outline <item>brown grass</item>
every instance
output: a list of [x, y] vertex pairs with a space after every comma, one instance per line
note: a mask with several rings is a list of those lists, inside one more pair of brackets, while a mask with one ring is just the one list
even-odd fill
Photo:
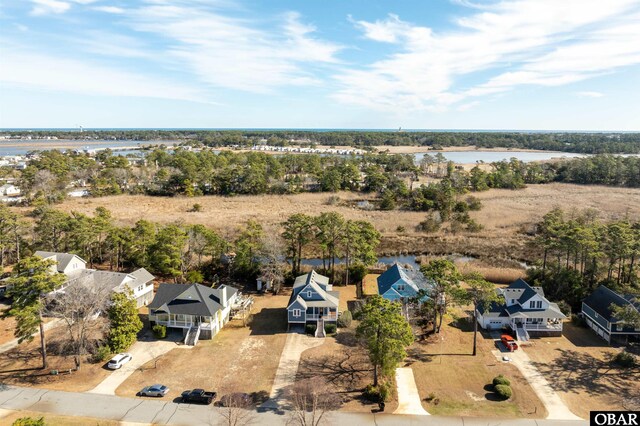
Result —
[[[452, 235], [443, 231], [431, 235], [415, 232], [415, 226], [426, 217], [426, 213], [397, 210], [393, 211], [368, 211], [355, 208], [356, 201], [373, 198], [373, 195], [342, 192], [336, 194], [320, 193], [308, 193], [285, 196], [273, 195], [225, 197], [211, 196], [192, 198], [178, 197], [174, 198], [126, 195], [87, 199], [68, 199], [56, 207], [62, 210], [93, 214], [96, 207], [102, 206], [110, 209], [119, 224], [132, 226], [137, 220], [144, 219], [166, 224], [181, 221], [208, 225], [229, 237], [249, 219], [255, 219], [268, 229], [275, 229], [293, 213], [317, 214], [335, 210], [349, 219], [370, 221], [383, 234], [383, 240], [379, 248], [379, 253], [421, 252], [434, 254], [461, 253], [483, 257], [502, 258], [534, 259], [536, 249], [528, 245], [530, 238], [521, 233], [527, 231], [557, 204], [569, 210], [573, 207], [597, 209], [603, 219], [618, 219], [627, 216], [632, 220], [640, 219], [640, 189], [618, 188], [564, 184], [531, 185], [523, 190], [492, 190], [475, 194], [484, 204], [480, 212], [472, 212], [471, 216], [485, 227], [480, 233]], [[203, 212], [188, 212], [194, 203], [202, 204]], [[335, 195], [341, 200], [335, 205], [328, 205], [328, 199]], [[395, 231], [400, 224], [407, 230], [400, 235]], [[31, 210], [26, 208], [15, 208], [24, 214]]]
[[[91, 389], [103, 380], [111, 372], [105, 368], [103, 363], [92, 364], [87, 362], [83, 363], [79, 370], [69, 373], [75, 366], [72, 356], [58, 355], [51, 350], [60, 341], [64, 331], [63, 327], [58, 327], [47, 332], [46, 334], [49, 351], [49, 367], [44, 370], [40, 368], [42, 364], [40, 349], [40, 341], [38, 335], [30, 342], [24, 342], [14, 349], [4, 353], [0, 354], [0, 379], [3, 383], [21, 386], [31, 386], [57, 390], [74, 391], [83, 392]], [[51, 375], [50, 370], [58, 370], [60, 375]]]
[[120, 424], [118, 421], [108, 420], [86, 417], [61, 415], [31, 411], [23, 411], [3, 410], [3, 413], [0, 413], [0, 424], [5, 425], [10, 425], [19, 418], [28, 417], [35, 419], [43, 417], [47, 426], [84, 426], [88, 425], [101, 426], [116, 426]]
[[243, 327], [240, 320], [232, 320], [211, 340], [200, 340], [195, 348], [189, 349], [178, 348], [146, 364], [127, 379], [116, 391], [117, 395], [132, 397], [145, 386], [160, 382], [169, 387], [170, 391], [166, 399], [170, 400], [179, 396], [182, 391], [199, 387], [218, 392], [219, 397], [226, 394], [236, 392], [260, 392], [269, 394], [286, 339], [286, 307], [288, 299], [288, 294], [275, 296], [269, 295], [255, 296], [255, 303], [252, 309], [253, 318], [249, 327]]
[[563, 337], [548, 337], [532, 340], [533, 345], [524, 350], [558, 393], [564, 402], [575, 414], [588, 419], [590, 410], [627, 410], [623, 405], [624, 399], [640, 395], [640, 369], [637, 367], [629, 369], [620, 369], [608, 362], [609, 357], [620, 350], [610, 347], [590, 329], [578, 327], [569, 322], [564, 323]]
[[[409, 359], [424, 406], [431, 414], [482, 417], [514, 417], [543, 418], [547, 415], [544, 407], [524, 378], [514, 366], [497, 362], [491, 350], [495, 349], [493, 340], [479, 334], [477, 356], [471, 356], [473, 334], [469, 322], [464, 319], [456, 321], [449, 318], [444, 322], [441, 333], [423, 342], [416, 342], [409, 350]], [[487, 386], [497, 374], [502, 374], [510, 379], [514, 395], [507, 401], [496, 401], [492, 392]], [[439, 403], [425, 401], [431, 396], [435, 396]]]

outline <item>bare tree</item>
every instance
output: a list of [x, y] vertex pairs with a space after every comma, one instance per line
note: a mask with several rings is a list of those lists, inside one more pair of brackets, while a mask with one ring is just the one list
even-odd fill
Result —
[[99, 316], [106, 310], [111, 292], [110, 288], [97, 285], [89, 277], [80, 277], [71, 283], [61, 291], [55, 293], [49, 296], [47, 302], [47, 313], [62, 320], [66, 328], [65, 342], [73, 351], [76, 367], [80, 368], [82, 356], [89, 352], [91, 340], [96, 334], [105, 332], [107, 328], [107, 321]]
[[260, 279], [264, 282], [270, 284], [274, 295], [278, 293], [284, 281], [285, 265], [284, 247], [283, 242], [276, 231], [271, 232], [267, 231], [262, 239], [262, 251], [261, 255], [263, 259], [260, 266]]
[[312, 378], [301, 380], [290, 386], [285, 389], [285, 396], [291, 404], [291, 415], [289, 423], [301, 426], [318, 426], [324, 423], [327, 419], [329, 413], [340, 408], [342, 401], [330, 384], [320, 377], [312, 377]]
[[255, 419], [255, 412], [253, 409], [253, 399], [249, 394], [236, 392], [222, 396], [220, 403], [220, 414], [223, 418], [219, 423], [220, 425], [235, 426], [245, 426], [251, 424]]

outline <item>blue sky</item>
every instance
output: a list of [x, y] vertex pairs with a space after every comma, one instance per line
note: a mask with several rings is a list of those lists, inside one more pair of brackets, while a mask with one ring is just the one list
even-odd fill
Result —
[[640, 130], [640, 0], [523, 0], [501, 1], [463, 0], [395, 1], [355, 0], [24, 0], [0, 2], [0, 127], [205, 127], [372, 128], [581, 130]]

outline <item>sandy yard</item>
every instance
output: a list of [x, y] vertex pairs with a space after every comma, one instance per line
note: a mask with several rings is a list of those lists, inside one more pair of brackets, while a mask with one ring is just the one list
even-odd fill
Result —
[[624, 410], [624, 399], [640, 394], [640, 368], [622, 369], [616, 367], [608, 362], [609, 357], [620, 349], [611, 348], [590, 329], [578, 327], [569, 322], [564, 322], [563, 337], [547, 337], [531, 340], [533, 345], [525, 348], [526, 353], [560, 396], [566, 405], [578, 416], [588, 419], [590, 410]]
[[196, 346], [189, 350], [175, 349], [160, 357], [144, 365], [130, 376], [116, 391], [116, 395], [132, 397], [145, 386], [160, 382], [169, 387], [168, 400], [178, 397], [182, 391], [199, 387], [218, 392], [218, 397], [235, 392], [255, 393], [268, 396], [286, 338], [286, 307], [289, 295], [257, 295], [252, 309], [253, 317], [249, 326], [243, 327], [241, 320], [232, 320], [211, 340], [200, 340]]
[[[464, 318], [456, 321], [448, 316], [443, 323], [441, 333], [423, 342], [416, 342], [409, 350], [408, 364], [412, 369], [424, 407], [430, 414], [481, 417], [507, 417], [544, 418], [547, 414], [543, 405], [522, 375], [514, 366], [497, 361], [491, 351], [495, 349], [494, 342], [491, 338], [478, 335], [478, 356], [471, 356], [473, 335], [471, 324]], [[513, 397], [506, 401], [498, 401], [489, 386], [493, 378], [500, 374], [505, 375], [511, 382]]]
[[43, 413], [28, 411], [0, 410], [0, 424], [5, 425], [10, 425], [19, 418], [30, 417], [34, 419], [44, 418], [45, 424], [48, 426], [84, 426], [88, 425], [101, 426], [117, 426], [121, 424], [120, 422], [110, 420], [93, 418], [59, 415], [48, 413]]

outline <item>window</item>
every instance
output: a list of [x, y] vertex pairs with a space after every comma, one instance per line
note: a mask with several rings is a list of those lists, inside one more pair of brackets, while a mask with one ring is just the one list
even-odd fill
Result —
[[301, 310], [299, 309], [294, 309], [293, 312], [293, 316], [296, 317], [300, 317], [301, 315]]
[[313, 293], [313, 292], [309, 290], [308, 292], [307, 290], [307, 298], [311, 298]]
[[529, 305], [530, 309], [536, 308], [535, 307], [535, 301], [530, 301], [530, 305], [529, 303], [530, 307]]
[[403, 284], [398, 284], [396, 288], [397, 288], [397, 291], [405, 291], [405, 285]]

